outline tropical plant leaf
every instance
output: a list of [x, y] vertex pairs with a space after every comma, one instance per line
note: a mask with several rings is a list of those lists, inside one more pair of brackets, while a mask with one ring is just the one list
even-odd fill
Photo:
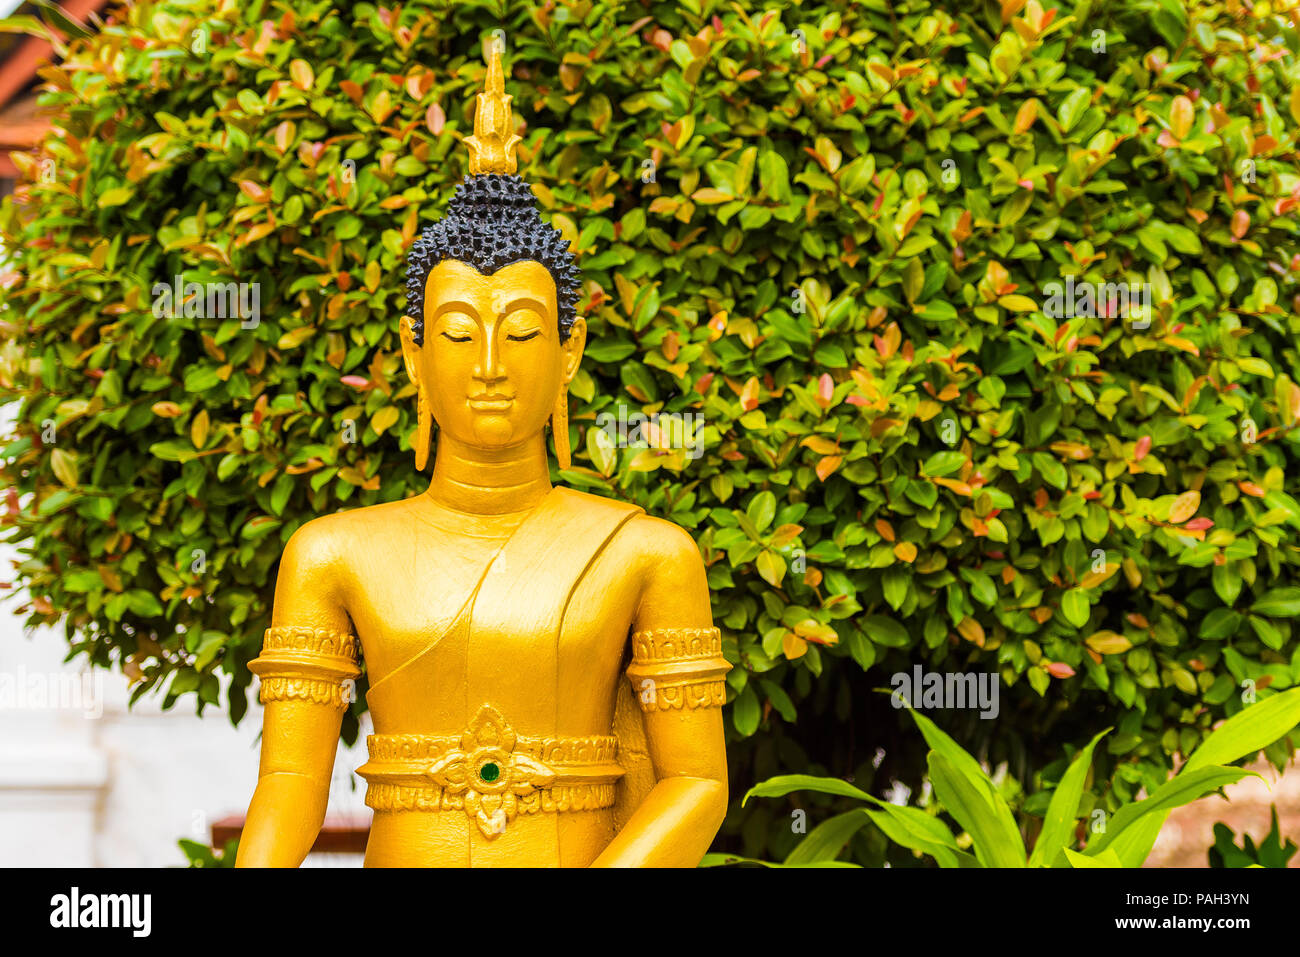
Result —
[[1028, 861], [1029, 866], [1054, 866], [1061, 850], [1066, 849], [1071, 840], [1077, 817], [1077, 813], [1095, 747], [1102, 737], [1112, 729], [1108, 728], [1098, 734], [1075, 756], [1054, 792], [1044, 819], [1044, 824]]
[[[1105, 832], [1089, 842], [1084, 853], [1094, 856], [1113, 846], [1125, 867], [1138, 867], [1145, 861], [1168, 811], [1193, 801], [1224, 786], [1254, 773], [1242, 769], [1211, 766], [1180, 773], [1158, 788], [1145, 800], [1123, 806], [1109, 821]], [[1149, 829], [1155, 823], [1154, 835]]]
[[973, 778], [938, 751], [931, 751], [928, 757], [931, 780], [935, 794], [943, 806], [972, 837], [975, 856], [985, 867], [1025, 867], [1026, 857], [1022, 838], [1013, 821], [1008, 828], [987, 794], [987, 790], [978, 778]]
[[1189, 757], [1181, 773], [1212, 765], [1224, 765], [1240, 759], [1268, 746], [1293, 730], [1300, 724], [1300, 686], [1257, 701], [1226, 721], [1212, 732]]
[[868, 823], [869, 818], [865, 809], [859, 809], [832, 817], [818, 824], [787, 856], [784, 863], [791, 866], [804, 866], [822, 862], [833, 861], [856, 832]]
[[[908, 708], [929, 746], [943, 756], [970, 783], [989, 805], [1001, 834], [1015, 834], [1023, 852], [1023, 844], [1013, 816], [1007, 803], [983, 769], [974, 758], [929, 719], [915, 710]], [[1018, 866], [1025, 866], [1024, 854]]]
[[742, 808], [751, 797], [779, 797], [797, 791], [805, 790], [856, 798], [867, 801], [873, 800], [872, 796], [848, 783], [840, 779], [807, 775], [784, 775], [775, 777], [756, 785], [746, 793], [741, 803]]
[[871, 819], [889, 839], [900, 845], [929, 855], [937, 861], [942, 868], [981, 867], [978, 859], [958, 848], [955, 840], [941, 820], [917, 808], [893, 805], [882, 802], [881, 809], [867, 812]]
[[1067, 848], [1063, 848], [1063, 853], [1070, 866], [1076, 868], [1123, 868], [1123, 863], [1113, 849], [1104, 850], [1093, 857]]

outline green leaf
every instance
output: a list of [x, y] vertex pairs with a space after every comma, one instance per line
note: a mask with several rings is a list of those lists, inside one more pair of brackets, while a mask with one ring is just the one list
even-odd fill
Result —
[[955, 451], [942, 451], [934, 454], [929, 457], [922, 468], [923, 473], [930, 477], [943, 477], [956, 472], [966, 463], [967, 458], [963, 453]]
[[963, 778], [973, 783], [984, 795], [985, 799], [994, 810], [999, 828], [1004, 832], [1014, 832], [1020, 848], [1020, 862], [1017, 866], [1024, 866], [1026, 861], [1024, 849], [1013, 817], [1004, 799], [976, 760], [949, 736], [935, 725], [930, 719], [909, 706], [909, 711], [930, 748], [942, 755]]
[[962, 568], [961, 573], [963, 578], [969, 583], [971, 596], [976, 600], [987, 607], [992, 607], [997, 601], [997, 590], [994, 581], [987, 573], [977, 570]]
[[1029, 866], [1053, 867], [1062, 849], [1067, 849], [1072, 840], [1078, 814], [1078, 809], [1095, 747], [1102, 737], [1112, 729], [1108, 728], [1098, 734], [1075, 756], [1054, 792], [1044, 819], [1043, 827], [1028, 861]]
[[209, 365], [195, 365], [186, 369], [184, 375], [185, 390], [190, 393], [201, 394], [208, 392], [218, 386], [221, 381], [217, 367]]
[[1123, 868], [1123, 863], [1113, 849], [1107, 849], [1092, 857], [1065, 847], [1064, 854], [1072, 868]]
[[743, 736], [748, 736], [754, 733], [757, 729], [761, 720], [761, 708], [756, 695], [751, 687], [746, 687], [737, 697], [733, 703], [732, 712], [733, 722], [738, 732]]
[[133, 613], [142, 617], [156, 617], [163, 615], [163, 608], [156, 595], [142, 589], [134, 589], [127, 593], [128, 606]]
[[774, 150], [765, 150], [759, 156], [759, 174], [763, 192], [777, 202], [783, 203], [791, 201], [788, 167], [784, 158]]
[[1183, 0], [1157, 0], [1160, 6], [1176, 20], [1181, 25], [1185, 26], [1187, 22], [1187, 15]]
[[765, 549], [757, 555], [756, 566], [761, 578], [774, 587], [780, 587], [787, 570], [786, 561], [775, 552], [769, 549]]
[[121, 205], [128, 201], [134, 193], [134, 188], [127, 186], [109, 188], [100, 195], [97, 202], [98, 207], [102, 209]]
[[764, 490], [755, 495], [747, 508], [746, 513], [758, 531], [763, 532], [769, 527], [776, 513], [776, 497], [771, 491]]
[[783, 862], [787, 865], [803, 865], [835, 859], [855, 833], [870, 820], [865, 810], [859, 809], [835, 816], [817, 825], [790, 853]]
[[1041, 452], [1034, 452], [1031, 457], [1034, 465], [1048, 484], [1063, 491], [1068, 483], [1068, 474], [1065, 466], [1052, 456]]
[[1257, 614], [1277, 618], [1291, 618], [1300, 615], [1300, 587], [1291, 586], [1273, 589], [1265, 593], [1252, 605], [1251, 610]]
[[744, 807], [750, 797], [780, 797], [793, 792], [805, 790], [856, 798], [867, 801], [875, 800], [871, 795], [838, 778], [821, 777], [802, 774], [776, 776], [751, 788], [742, 799], [741, 806]]
[[1092, 91], [1089, 87], [1080, 86], [1071, 91], [1061, 103], [1057, 112], [1057, 117], [1063, 130], [1067, 132], [1074, 127], [1079, 118], [1090, 103], [1092, 98]]
[[1202, 619], [1199, 630], [1200, 637], [1210, 640], [1220, 640], [1234, 636], [1238, 631], [1242, 622], [1242, 616], [1229, 608], [1216, 608], [1211, 611]]
[[1203, 796], [1253, 773], [1242, 769], [1213, 766], [1203, 766], [1190, 770], [1186, 768], [1158, 788], [1146, 800], [1122, 806], [1111, 818], [1105, 832], [1089, 842], [1085, 852], [1093, 857], [1112, 846], [1125, 867], [1140, 867], [1147, 857], [1169, 810], [1192, 802]]
[[945, 300], [936, 299], [928, 302], [914, 310], [914, 314], [923, 321], [934, 322], [944, 322], [956, 319], [958, 314], [954, 306]]
[[912, 640], [907, 629], [894, 619], [883, 615], [866, 615], [859, 620], [859, 625], [873, 642], [888, 647], [904, 648], [910, 645]]
[[911, 575], [906, 565], [896, 564], [885, 569], [881, 581], [882, 592], [886, 601], [894, 611], [899, 610], [903, 604], [911, 587]]
[[1274, 651], [1281, 651], [1286, 640], [1281, 630], [1269, 620], [1256, 615], [1251, 615], [1248, 619], [1252, 629], [1263, 644]]
[[988, 797], [981, 781], [971, 779], [936, 750], [928, 753], [928, 765], [935, 794], [943, 806], [972, 838], [974, 854], [984, 867], [1024, 867], [1026, 863], [1024, 848], [1019, 832], [1013, 824], [1007, 826]]
[[1257, 701], [1230, 718], [1205, 738], [1188, 759], [1183, 772], [1213, 765], [1224, 765], [1239, 760], [1264, 748], [1291, 732], [1300, 724], [1300, 686]]
[[880, 830], [892, 841], [904, 847], [928, 854], [936, 859], [941, 868], [980, 867], [979, 861], [971, 855], [959, 849], [955, 839], [944, 824], [937, 818], [917, 808], [893, 805], [882, 801], [876, 801], [881, 810], [868, 810], [867, 814]]
[[1089, 623], [1091, 611], [1087, 590], [1080, 588], [1073, 588], [1068, 590], [1063, 594], [1061, 602], [1061, 610], [1066, 621], [1080, 629]]

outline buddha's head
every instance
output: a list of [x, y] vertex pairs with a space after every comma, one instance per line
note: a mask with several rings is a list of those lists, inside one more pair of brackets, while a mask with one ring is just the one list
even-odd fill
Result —
[[568, 467], [567, 388], [578, 368], [585, 342], [585, 322], [575, 313], [579, 276], [566, 240], [541, 219], [528, 184], [515, 174], [514, 135], [510, 123], [509, 96], [505, 96], [498, 53], [490, 59], [486, 92], [479, 94], [474, 136], [467, 139], [470, 150], [470, 173], [459, 186], [445, 217], [424, 230], [408, 252], [406, 282], [407, 308], [401, 329], [405, 368], [418, 390], [419, 413], [415, 445], [418, 469], [426, 464], [432, 418], [442, 433], [470, 446], [488, 450], [508, 449], [536, 437], [552, 421], [560, 467]]

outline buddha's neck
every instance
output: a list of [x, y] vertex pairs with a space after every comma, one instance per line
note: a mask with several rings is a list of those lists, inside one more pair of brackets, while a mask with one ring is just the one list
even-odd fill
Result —
[[442, 433], [438, 436], [433, 475], [426, 494], [437, 504], [461, 513], [490, 516], [526, 512], [534, 508], [551, 489], [544, 433], [540, 433], [518, 446], [499, 450], [486, 450], [466, 445]]

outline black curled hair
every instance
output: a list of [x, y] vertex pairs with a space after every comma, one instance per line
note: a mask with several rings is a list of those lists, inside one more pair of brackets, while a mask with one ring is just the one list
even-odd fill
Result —
[[556, 285], [558, 327], [561, 341], [567, 340], [576, 315], [575, 307], [579, 297], [579, 274], [567, 241], [552, 227], [542, 221], [529, 185], [517, 175], [486, 174], [467, 176], [459, 185], [444, 217], [424, 229], [408, 251], [406, 274], [406, 315], [411, 319], [416, 345], [423, 345], [423, 318], [425, 285], [430, 272], [441, 260], [457, 260], [469, 264], [485, 276], [515, 262], [535, 260], [547, 268]]

